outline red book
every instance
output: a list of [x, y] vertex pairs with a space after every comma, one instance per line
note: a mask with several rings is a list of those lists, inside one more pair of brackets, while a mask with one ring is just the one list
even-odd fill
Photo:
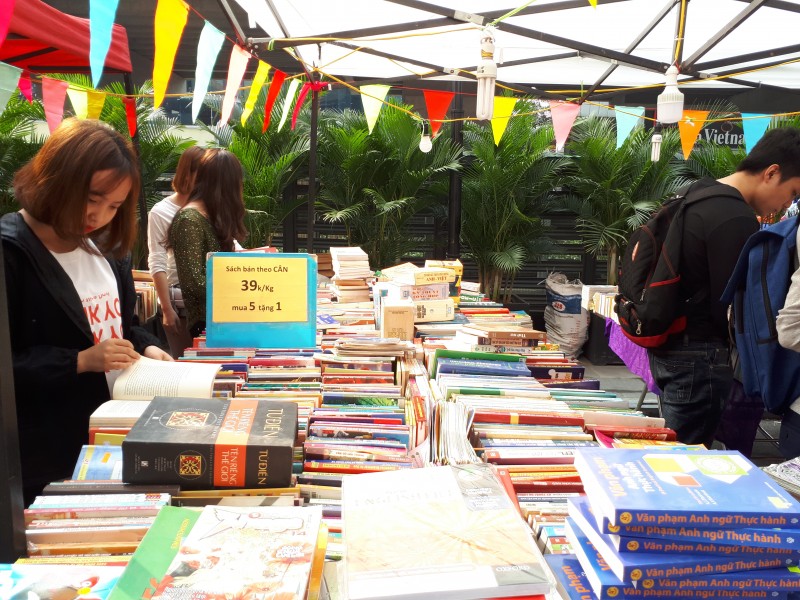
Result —
[[355, 474], [396, 470], [402, 467], [402, 463], [363, 461], [315, 460], [311, 460], [303, 462], [303, 472], [310, 472], [336, 473], [347, 474]]
[[530, 425], [573, 425], [584, 426], [584, 420], [582, 416], [576, 415], [565, 415], [554, 413], [537, 413], [499, 412], [487, 410], [476, 410], [474, 414], [474, 421], [478, 423], [523, 424]]
[[594, 425], [588, 425], [585, 429], [591, 433], [598, 431], [607, 436], [613, 438], [624, 438], [676, 441], [676, 432], [670, 428], [662, 427], [644, 427], [622, 426]]
[[469, 308], [463, 307], [465, 308], [460, 308], [460, 312], [466, 315], [473, 314], [507, 314], [510, 312], [508, 308], [502, 307], [497, 307]]

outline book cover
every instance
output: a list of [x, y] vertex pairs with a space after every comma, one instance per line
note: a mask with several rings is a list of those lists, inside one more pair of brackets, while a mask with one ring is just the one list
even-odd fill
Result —
[[428, 598], [440, 600], [465, 600], [490, 597], [550, 593], [552, 581], [528, 528], [490, 465], [476, 464], [412, 469], [345, 477], [343, 481], [343, 509], [344, 531], [347, 541], [346, 565], [347, 589], [351, 600], [383, 599], [407, 600]]
[[[635, 582], [645, 578], [667, 577], [668, 572], [679, 572], [687, 574], [699, 575], [781, 567], [797, 563], [797, 554], [790, 551], [785, 555], [762, 555], [756, 556], [697, 554], [676, 550], [669, 552], [652, 553], [646, 552], [619, 552], [610, 541], [607, 534], [603, 534], [598, 530], [585, 498], [572, 498], [568, 500], [569, 515], [572, 520], [572, 535], [576, 538], [586, 537], [618, 579], [624, 582]], [[570, 538], [570, 542], [575, 543], [575, 539]]]
[[156, 588], [153, 599], [174, 599], [190, 597], [194, 600], [209, 600], [223, 598], [279, 598], [289, 600], [303, 600], [306, 596], [321, 523], [321, 509], [317, 507], [293, 507], [271, 506], [258, 507], [208, 506], [203, 509], [191, 530], [182, 541], [176, 554]]
[[454, 319], [454, 302], [452, 298], [448, 298], [437, 300], [420, 300], [414, 302], [414, 314], [413, 319], [414, 323], [422, 323], [436, 321], [448, 321]]
[[525, 377], [530, 377], [530, 371], [526, 365], [522, 361], [512, 362], [504, 362], [487, 360], [471, 359], [441, 358], [438, 361], [438, 373], [474, 374], [479, 375], [495, 375]]
[[168, 506], [159, 512], [155, 520], [135, 551], [108, 600], [139, 600], [152, 597], [157, 584], [165, 575], [183, 540], [189, 534], [200, 515], [200, 512], [187, 508]]
[[95, 600], [106, 600], [123, 572], [124, 566], [63, 565], [35, 564], [0, 564], [0, 598], [7, 600], [54, 600], [80, 598]]
[[261, 402], [257, 399], [204, 399], [156, 397], [123, 442], [123, 480], [130, 483], [179, 483], [183, 489], [199, 489], [215, 487], [287, 487], [291, 478], [293, 446], [297, 435], [297, 405], [293, 402], [277, 401]]
[[608, 517], [612, 525], [696, 526], [702, 528], [780, 527], [797, 529], [800, 522], [800, 504], [762, 471], [738, 452], [715, 451], [674, 452], [669, 450], [625, 449], [581, 448], [576, 453], [574, 463], [583, 480], [587, 494], [592, 500], [592, 509], [598, 515]]
[[122, 451], [120, 446], [112, 445], [83, 445], [81, 450], [72, 476], [72, 480], [121, 480], [122, 472]]

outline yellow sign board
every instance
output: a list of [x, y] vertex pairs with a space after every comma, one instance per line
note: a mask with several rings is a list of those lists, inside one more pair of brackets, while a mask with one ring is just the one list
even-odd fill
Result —
[[304, 258], [278, 257], [272, 255], [267, 257], [261, 256], [212, 256], [213, 270], [212, 288], [213, 304], [212, 320], [217, 323], [305, 322], [308, 318], [308, 260]]

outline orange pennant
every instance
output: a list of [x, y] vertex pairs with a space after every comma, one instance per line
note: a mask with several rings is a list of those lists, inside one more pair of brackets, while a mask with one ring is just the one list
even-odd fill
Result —
[[678, 125], [684, 158], [686, 160], [689, 156], [704, 125], [710, 111], [690, 110], [684, 110], [682, 119], [679, 121]]
[[436, 136], [442, 125], [442, 119], [444, 119], [455, 94], [451, 92], [427, 90], [423, 90], [431, 132], [431, 138]]

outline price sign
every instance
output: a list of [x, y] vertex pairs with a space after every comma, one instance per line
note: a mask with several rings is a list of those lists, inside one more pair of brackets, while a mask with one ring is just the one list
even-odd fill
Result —
[[272, 255], [267, 259], [263, 256], [246, 256], [216, 255], [211, 258], [213, 265], [212, 311], [211, 320], [217, 323], [280, 323], [303, 322], [308, 321], [308, 259]]

